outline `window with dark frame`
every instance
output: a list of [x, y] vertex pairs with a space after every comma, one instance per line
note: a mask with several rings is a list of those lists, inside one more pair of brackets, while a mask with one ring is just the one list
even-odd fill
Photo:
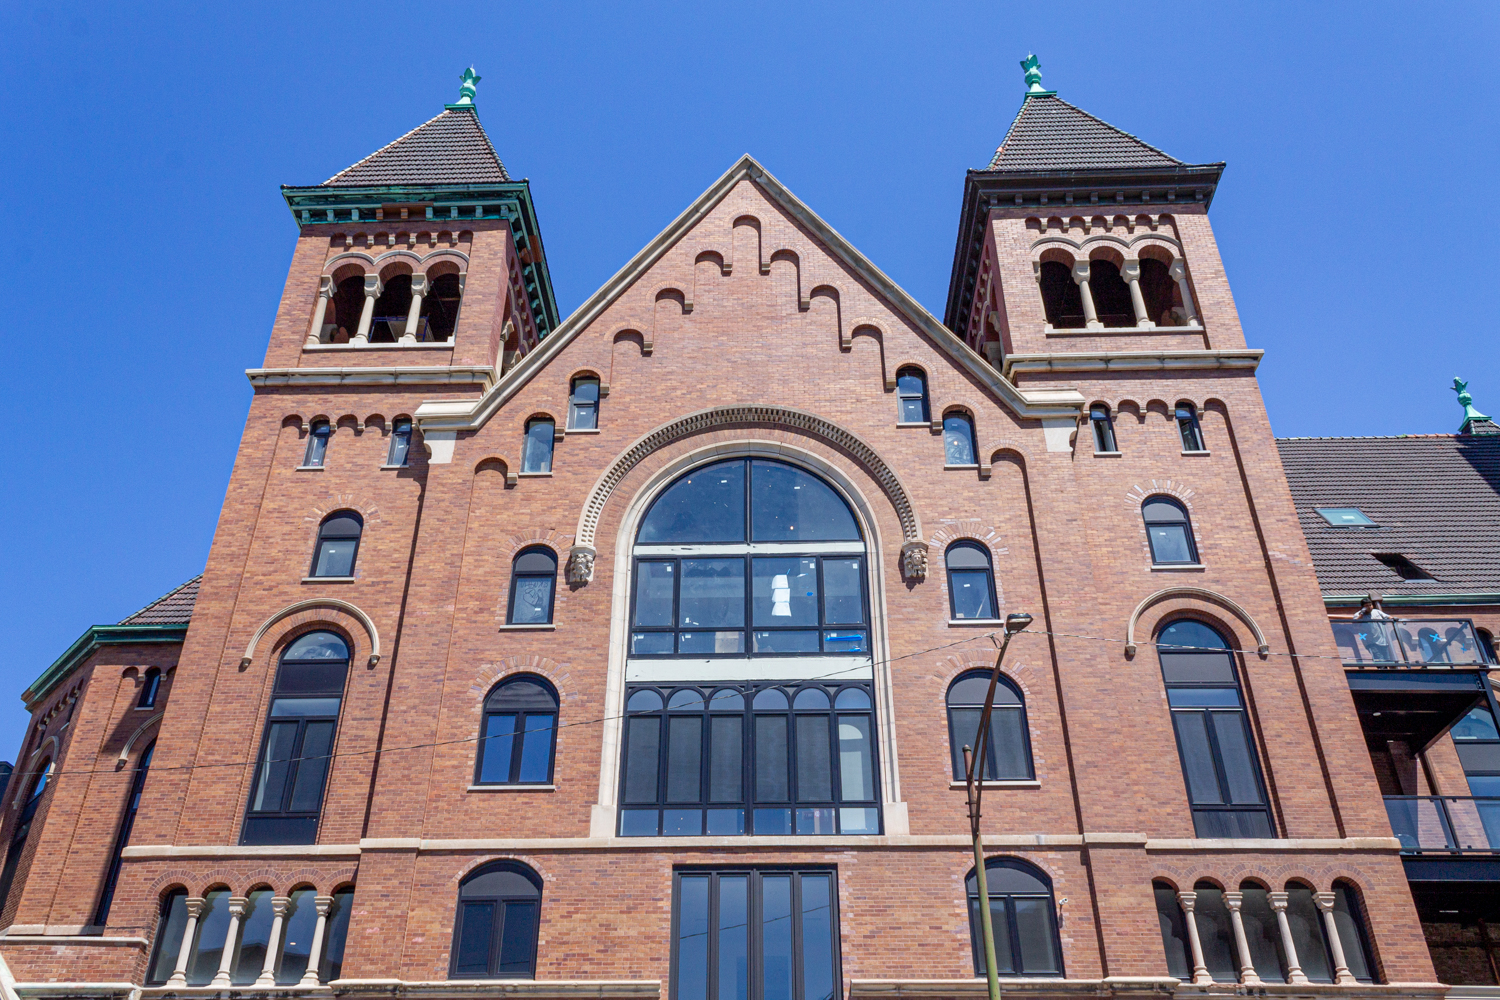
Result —
[[408, 419], [397, 419], [393, 424], [390, 444], [386, 463], [388, 467], [404, 467], [408, 465], [409, 454], [412, 434], [412, 422]]
[[598, 428], [598, 413], [600, 401], [600, 380], [596, 377], [579, 377], [572, 380], [569, 407], [568, 428], [574, 430], [593, 430]]
[[320, 526], [310, 575], [314, 577], [330, 577], [339, 578], [352, 576], [362, 533], [363, 522], [361, 516], [353, 511], [345, 510], [329, 515]]
[[146, 672], [137, 704], [138, 708], [153, 708], [156, 703], [161, 681], [161, 669], [152, 667]]
[[554, 442], [555, 438], [555, 424], [551, 419], [538, 418], [527, 421], [523, 448], [522, 473], [529, 474], [540, 474], [552, 472]]
[[985, 546], [971, 540], [961, 540], [950, 545], [945, 554], [945, 560], [950, 600], [950, 613], [953, 620], [994, 620], [998, 618], [998, 605], [989, 553]]
[[[1004, 976], [1062, 977], [1061, 949], [1054, 900], [1050, 880], [1041, 870], [1018, 858], [986, 858], [985, 869], [996, 955], [996, 974]], [[972, 946], [976, 976], [986, 975], [984, 948], [982, 942], [979, 891], [975, 872], [971, 868], [966, 880]]]
[[832, 869], [778, 869], [744, 868], [716, 870], [678, 869], [674, 871], [670, 989], [671, 1000], [836, 1000], [841, 991], [840, 944], [836, 871]]
[[925, 374], [919, 368], [907, 367], [897, 372], [898, 421], [902, 423], [920, 423], [925, 424], [930, 422], [930, 413], [927, 386]]
[[1104, 405], [1093, 405], [1090, 410], [1090, 419], [1094, 439], [1095, 453], [1107, 453], [1112, 454], [1118, 451], [1111, 415], [1110, 408]]
[[1142, 512], [1154, 565], [1196, 565], [1199, 561], [1189, 519], [1185, 508], [1175, 500], [1164, 496], [1152, 496], [1143, 503]]
[[945, 455], [945, 466], [977, 466], [977, 453], [973, 420], [967, 413], [954, 412], [946, 415], [943, 422]]
[[21, 859], [25, 850], [33, 823], [54, 768], [54, 762], [49, 759], [43, 762], [35, 778], [16, 822], [3, 866], [0, 870], [0, 911], [3, 911], [15, 881]]
[[497, 861], [477, 869], [460, 883], [450, 973], [453, 978], [534, 979], [535, 973], [542, 886], [541, 878], [526, 865], [513, 861]]
[[509, 678], [496, 685], [485, 700], [482, 734], [479, 743], [475, 777], [475, 785], [548, 785], [552, 783], [559, 700], [552, 685], [540, 677], [522, 675]]
[[332, 754], [350, 656], [348, 645], [333, 632], [319, 631], [301, 635], [289, 645], [280, 660], [241, 837], [242, 845], [314, 844]]
[[1169, 623], [1158, 636], [1157, 648], [1196, 833], [1199, 838], [1271, 838], [1275, 835], [1234, 657], [1229, 645], [1217, 631], [1199, 622], [1185, 619]]
[[97, 926], [106, 926], [122, 865], [123, 850], [128, 844], [138, 810], [145, 781], [154, 751], [154, 741], [144, 749], [138, 759], [122, 818], [120, 822], [93, 923]]
[[[1010, 679], [1002, 676], [996, 686], [984, 761], [980, 769], [979, 780], [1032, 780], [1034, 773], [1024, 701], [1021, 691]], [[992, 674], [987, 670], [977, 670], [962, 675], [951, 684], [946, 698], [954, 780], [963, 781], [967, 776], [963, 747], [976, 747], [983, 706]]]
[[328, 444], [332, 431], [331, 425], [326, 420], [315, 421], [311, 426], [305, 451], [302, 467], [307, 468], [319, 468], [324, 466]]
[[557, 566], [557, 554], [545, 546], [535, 546], [521, 550], [514, 559], [507, 620], [508, 624], [552, 624]]
[[1178, 403], [1175, 409], [1175, 418], [1178, 426], [1183, 452], [1194, 452], [1206, 450], [1196, 409], [1191, 403]]

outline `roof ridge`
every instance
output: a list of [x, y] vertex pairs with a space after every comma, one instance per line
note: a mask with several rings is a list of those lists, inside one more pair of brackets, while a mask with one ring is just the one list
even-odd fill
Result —
[[473, 114], [475, 125], [494, 159], [502, 175], [509, 177], [508, 171], [505, 166], [486, 131], [478, 117], [477, 110], [472, 108], [468, 110]]
[[323, 182], [324, 185], [330, 184], [334, 181], [408, 138], [421, 129], [431, 124], [448, 113], [449, 109], [445, 108], [443, 111], [417, 126], [358, 161], [344, 168]]
[[1397, 434], [1389, 435], [1348, 435], [1275, 437], [1274, 441], [1355, 441], [1417, 439], [1465, 439], [1478, 440], [1490, 437], [1490, 435], [1467, 435], [1455, 433], [1426, 433]]

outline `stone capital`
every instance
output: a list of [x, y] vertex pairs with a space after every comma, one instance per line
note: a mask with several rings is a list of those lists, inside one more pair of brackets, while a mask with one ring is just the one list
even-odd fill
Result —
[[331, 275], [322, 275], [319, 280], [319, 288], [318, 292], [319, 296], [325, 299], [331, 298], [336, 291], [336, 286], [335, 286]]
[[1138, 281], [1141, 276], [1141, 262], [1138, 258], [1133, 260], [1126, 260], [1120, 269], [1121, 277], [1128, 283], [1132, 283]]
[[1091, 274], [1089, 261], [1085, 260], [1083, 261], [1075, 261], [1072, 268], [1072, 277], [1076, 284], [1083, 284], [1089, 280]]
[[1282, 891], [1268, 893], [1270, 905], [1273, 911], [1278, 912], [1285, 912], [1288, 905], [1289, 893]]
[[203, 897], [188, 897], [185, 902], [187, 912], [189, 917], [196, 918], [200, 917], [206, 907], [206, 899]]
[[1178, 900], [1183, 910], [1189, 913], [1193, 913], [1195, 909], [1196, 899], [1196, 891], [1180, 891], [1177, 895]]
[[241, 897], [231, 896], [228, 900], [228, 911], [231, 916], [243, 916], [247, 908], [249, 901], [247, 897]]
[[425, 295], [427, 290], [428, 282], [427, 275], [423, 273], [412, 274], [411, 281], [411, 286], [413, 295]]
[[1319, 910], [1325, 912], [1332, 912], [1337, 898], [1335, 893], [1331, 891], [1324, 892], [1314, 892], [1313, 897], [1314, 901]]
[[282, 896], [274, 896], [272, 899], [272, 911], [274, 916], [278, 916], [285, 917], [290, 910], [292, 902], [290, 897]]
[[383, 283], [378, 275], [367, 274], [364, 278], [364, 293], [367, 297], [374, 298], [379, 296], [383, 291]]
[[1226, 906], [1231, 911], [1239, 911], [1243, 903], [1243, 893], [1236, 891], [1224, 892], [1223, 896]]
[[1176, 281], [1181, 282], [1186, 280], [1186, 272], [1185, 265], [1181, 258], [1173, 260], [1169, 268], [1169, 275]]
[[333, 896], [316, 896], [314, 900], [315, 908], [318, 915], [325, 917], [329, 914], [334, 900]]

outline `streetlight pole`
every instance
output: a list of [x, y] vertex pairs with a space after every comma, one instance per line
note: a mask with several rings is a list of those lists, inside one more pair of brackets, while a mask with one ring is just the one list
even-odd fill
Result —
[[992, 713], [994, 697], [1005, 654], [1012, 637], [1029, 626], [1033, 619], [1026, 613], [1009, 614], [1005, 620], [1004, 636], [992, 672], [973, 748], [965, 746], [966, 787], [979, 902], [981, 930], [987, 976], [989, 1000], [1002, 1000], [996, 965], [995, 943], [980, 828], [982, 785], [982, 765], [988, 749], [989, 723]]

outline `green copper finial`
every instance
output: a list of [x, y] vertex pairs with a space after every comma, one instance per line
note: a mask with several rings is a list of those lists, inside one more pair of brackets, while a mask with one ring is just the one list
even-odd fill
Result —
[[1027, 57], [1021, 61], [1020, 65], [1025, 72], [1024, 78], [1027, 85], [1026, 97], [1055, 95], [1056, 92], [1043, 89], [1041, 82], [1042, 74], [1039, 68], [1039, 58], [1034, 54], [1028, 53]]
[[1460, 429], [1460, 434], [1474, 422], [1488, 422], [1490, 418], [1476, 410], [1472, 404], [1473, 397], [1468, 391], [1468, 382], [1456, 377], [1451, 388], [1457, 393], [1457, 401], [1465, 408], [1464, 421]]
[[476, 84], [482, 79], [471, 66], [465, 70], [461, 77], [460, 99], [455, 103], [445, 105], [445, 109], [473, 108], [476, 91]]

